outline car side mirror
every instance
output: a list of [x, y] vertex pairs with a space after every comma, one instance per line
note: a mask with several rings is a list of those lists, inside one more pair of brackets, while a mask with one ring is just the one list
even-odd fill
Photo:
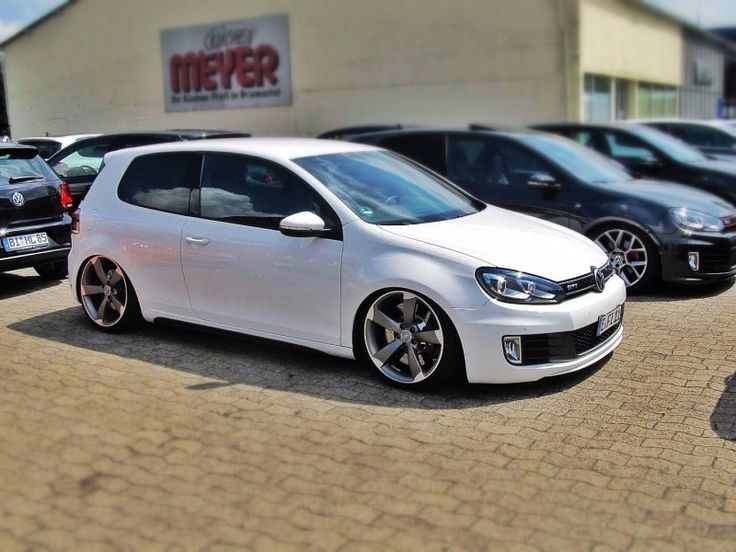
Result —
[[535, 173], [529, 177], [529, 179], [526, 184], [530, 187], [551, 189], [560, 188], [560, 183], [556, 181], [555, 177], [550, 174], [546, 173]]
[[640, 160], [636, 162], [635, 168], [639, 170], [645, 171], [660, 168], [663, 164], [656, 158], [652, 157], [648, 157]]
[[282, 234], [292, 237], [316, 237], [321, 236], [330, 231], [325, 228], [325, 223], [323, 219], [314, 213], [309, 211], [303, 211], [287, 216], [280, 221], [279, 228]]

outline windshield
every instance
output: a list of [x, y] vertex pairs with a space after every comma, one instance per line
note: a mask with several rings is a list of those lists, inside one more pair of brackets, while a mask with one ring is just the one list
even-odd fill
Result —
[[634, 126], [626, 127], [630, 132], [661, 151], [673, 159], [680, 162], [695, 162], [706, 161], [707, 159], [700, 151], [671, 136], [653, 128]]
[[294, 161], [320, 181], [362, 220], [375, 224], [411, 224], [438, 221], [469, 215], [479, 211], [476, 202], [442, 180], [389, 152], [381, 151], [366, 151], [316, 156], [296, 159]]
[[31, 152], [21, 151], [13, 152], [6, 150], [0, 152], [0, 185], [5, 185], [9, 184], [11, 179], [15, 180], [23, 178], [23, 180], [56, 180], [56, 177], [46, 163], [31, 149]]
[[632, 176], [618, 165], [607, 158], [573, 141], [543, 134], [524, 135], [523, 141], [547, 158], [564, 168], [581, 180], [591, 183], [608, 183], [628, 181], [632, 180]]

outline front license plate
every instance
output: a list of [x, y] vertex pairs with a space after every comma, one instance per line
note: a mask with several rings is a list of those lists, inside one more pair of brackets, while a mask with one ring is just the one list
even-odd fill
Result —
[[47, 247], [49, 244], [49, 238], [45, 232], [32, 234], [8, 237], [4, 237], [2, 240], [3, 246], [6, 251], [14, 251]]
[[620, 305], [608, 313], [600, 316], [598, 320], [597, 336], [599, 336], [603, 333], [608, 329], [616, 325], [621, 321], [622, 311], [622, 305]]

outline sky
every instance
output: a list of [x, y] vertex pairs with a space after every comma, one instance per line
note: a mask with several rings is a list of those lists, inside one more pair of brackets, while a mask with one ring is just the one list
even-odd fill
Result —
[[[736, 26], [736, 0], [644, 0], [645, 2], [669, 11], [678, 16], [706, 28], [722, 26]], [[44, 14], [61, 4], [65, 0], [0, 0], [0, 41], [5, 39]]]

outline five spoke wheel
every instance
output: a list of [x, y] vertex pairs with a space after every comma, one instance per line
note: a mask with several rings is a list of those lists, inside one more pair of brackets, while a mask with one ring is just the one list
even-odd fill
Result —
[[613, 267], [628, 287], [634, 286], [644, 278], [649, 262], [647, 249], [641, 238], [631, 231], [624, 229], [615, 228], [606, 230], [596, 237], [594, 241], [606, 252]]
[[118, 324], [125, 314], [129, 294], [126, 279], [122, 270], [116, 263], [104, 257], [96, 256], [87, 261], [83, 269], [80, 282], [80, 294], [85, 312], [94, 323], [105, 328], [110, 328]]
[[418, 383], [428, 378], [438, 367], [442, 359], [445, 341], [441, 320], [427, 301], [409, 291], [392, 291], [379, 296], [367, 310], [364, 326], [364, 336], [366, 348], [370, 359], [383, 375], [396, 382], [404, 384]]

